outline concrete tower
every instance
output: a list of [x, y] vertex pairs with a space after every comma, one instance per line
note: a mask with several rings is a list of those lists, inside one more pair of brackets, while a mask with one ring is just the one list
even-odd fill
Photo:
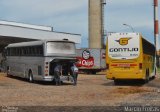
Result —
[[104, 6], [106, 3], [106, 1], [104, 0], [89, 0], [89, 48], [103, 48], [104, 46]]

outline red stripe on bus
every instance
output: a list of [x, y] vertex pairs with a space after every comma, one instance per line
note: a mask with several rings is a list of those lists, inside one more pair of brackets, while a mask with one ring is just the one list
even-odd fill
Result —
[[117, 64], [111, 64], [111, 66], [117, 66]]
[[130, 64], [130, 66], [137, 66], [137, 64]]
[[117, 65], [122, 66], [128, 66], [126, 65], [131, 66], [137, 66], [137, 64], [111, 64], [111, 66], [119, 66]]

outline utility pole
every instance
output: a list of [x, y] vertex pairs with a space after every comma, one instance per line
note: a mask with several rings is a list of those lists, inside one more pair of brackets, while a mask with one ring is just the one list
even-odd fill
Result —
[[156, 53], [158, 53], [159, 49], [159, 44], [158, 40], [159, 42], [158, 36], [159, 38], [159, 28], [158, 15], [158, 0], [154, 0], [154, 41], [155, 39], [154, 43], [155, 41]]
[[158, 15], [158, 0], [154, 0], [154, 42], [156, 50], [156, 67], [159, 67], [159, 55], [158, 57], [159, 53], [159, 37], [158, 39], [159, 35], [159, 28]]

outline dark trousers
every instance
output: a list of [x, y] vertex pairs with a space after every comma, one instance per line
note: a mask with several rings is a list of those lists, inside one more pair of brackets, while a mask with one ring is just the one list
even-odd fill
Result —
[[54, 77], [56, 85], [61, 85], [60, 76], [61, 73], [57, 71], [54, 72]]
[[73, 73], [71, 76], [73, 77], [74, 85], [78, 85], [77, 84], [78, 73]]

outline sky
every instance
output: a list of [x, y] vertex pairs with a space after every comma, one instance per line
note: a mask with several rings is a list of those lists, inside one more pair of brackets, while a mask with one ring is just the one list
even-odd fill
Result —
[[[4, 20], [11, 21], [26, 23], [38, 25], [52, 26], [54, 31], [66, 32], [71, 33], [81, 34], [82, 36], [82, 43], [78, 46], [81, 47], [88, 47], [88, 0], [0, 0], [0, 20]], [[135, 31], [136, 32], [140, 32], [147, 39], [152, 42], [154, 41], [153, 16], [153, 0], [106, 0], [107, 3], [105, 7], [105, 28], [107, 32], [132, 32], [132, 30], [128, 27], [123, 25], [123, 24], [127, 24], [132, 26]], [[160, 12], [159, 14], [159, 19], [160, 17]]]

